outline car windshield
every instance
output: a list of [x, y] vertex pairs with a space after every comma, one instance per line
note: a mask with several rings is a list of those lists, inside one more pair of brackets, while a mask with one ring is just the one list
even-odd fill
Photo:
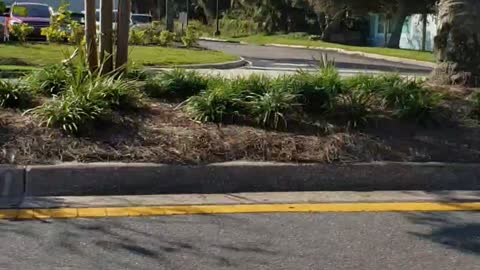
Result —
[[151, 16], [143, 15], [132, 15], [132, 22], [136, 24], [149, 23], [153, 22]]
[[21, 5], [15, 5], [12, 10], [12, 14], [15, 16], [24, 17], [35, 17], [46, 18], [50, 18], [50, 10], [48, 6], [38, 5], [31, 5], [23, 4]]

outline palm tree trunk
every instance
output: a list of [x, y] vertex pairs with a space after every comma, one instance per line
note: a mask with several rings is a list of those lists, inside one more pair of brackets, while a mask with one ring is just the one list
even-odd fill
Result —
[[102, 72], [105, 74], [111, 72], [113, 69], [113, 42], [112, 38], [113, 10], [113, 0], [101, 0], [101, 23], [100, 30], [101, 34], [100, 45], [100, 59], [103, 64]]
[[89, 67], [90, 71], [95, 72], [98, 68], [98, 56], [96, 40], [96, 9], [95, 0], [85, 0], [85, 33], [87, 52], [87, 60]]
[[117, 34], [117, 44], [116, 67], [118, 69], [125, 69], [128, 62], [128, 41], [129, 37], [130, 17], [131, 9], [130, 0], [119, 0], [118, 7], [118, 11]]
[[459, 84], [471, 86], [480, 86], [480, 15], [480, 1], [476, 0], [440, 0], [439, 7], [438, 34], [435, 40], [435, 50], [438, 64], [433, 73], [432, 79], [437, 83], [450, 84]]

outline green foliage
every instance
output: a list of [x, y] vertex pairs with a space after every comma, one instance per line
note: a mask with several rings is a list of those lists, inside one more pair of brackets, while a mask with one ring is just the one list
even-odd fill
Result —
[[256, 119], [258, 123], [266, 127], [278, 128], [281, 120], [285, 128], [287, 125], [286, 115], [294, 110], [299, 104], [297, 103], [298, 95], [293, 91], [291, 78], [283, 78], [275, 79], [272, 83], [271, 87], [261, 94], [257, 94], [253, 93], [247, 97], [249, 110], [252, 116]]
[[69, 75], [67, 70], [64, 66], [60, 65], [49, 65], [40, 70], [35, 71], [28, 75], [25, 79], [26, 86], [34, 92], [37, 92], [48, 95], [56, 95], [62, 92], [65, 88], [68, 82]]
[[336, 96], [343, 92], [343, 85], [339, 74], [335, 68], [331, 67], [323, 69], [316, 73], [310, 73], [301, 71], [294, 75], [294, 78], [296, 82], [298, 93], [301, 94], [302, 100], [301, 100], [304, 106], [304, 110], [308, 112], [325, 112], [332, 109]]
[[187, 28], [187, 29], [184, 36], [182, 37], [182, 41], [184, 45], [188, 48], [197, 45], [199, 37], [198, 31], [197, 30], [193, 25], [189, 25]]
[[120, 78], [115, 74], [106, 76], [102, 76], [94, 73], [90, 73], [84, 62], [81, 61], [76, 64], [65, 67], [67, 75], [64, 82], [65, 83], [58, 95], [53, 96], [52, 100], [47, 102], [40, 106], [27, 111], [39, 120], [40, 124], [49, 127], [58, 127], [69, 133], [74, 133], [81, 132], [87, 129], [97, 120], [101, 117], [107, 115], [113, 110], [124, 110], [135, 109], [141, 106], [142, 94], [128, 82]]
[[20, 43], [24, 43], [26, 40], [28, 35], [29, 35], [33, 32], [34, 28], [33, 27], [29, 25], [24, 23], [19, 23], [21, 24], [15, 24], [10, 26], [10, 32], [13, 36], [17, 38]]
[[160, 33], [160, 35], [155, 38], [156, 43], [160, 45], [161, 46], [168, 46], [172, 44], [175, 40], [176, 36], [176, 34], [165, 30]]
[[245, 105], [242, 94], [237, 88], [229, 87], [225, 87], [218, 85], [217, 87], [208, 89], [209, 90], [203, 92], [199, 95], [190, 97], [187, 101], [186, 106], [186, 110], [189, 115], [191, 115], [194, 120], [204, 122], [213, 122], [218, 123], [239, 116]]
[[480, 92], [478, 92], [473, 95], [473, 107], [472, 114], [475, 118], [480, 120]]
[[52, 26], [49, 26], [51, 27], [41, 29], [41, 35], [45, 36], [48, 42], [57, 42], [57, 43], [65, 41], [66, 38], [67, 40], [68, 34], [67, 35], [66, 31], [62, 31]]
[[145, 43], [145, 39], [146, 35], [145, 31], [141, 30], [132, 30], [134, 29], [130, 30], [129, 40], [129, 44], [136, 45], [144, 45]]
[[412, 81], [396, 80], [387, 81], [388, 78], [386, 78], [386, 87], [379, 93], [384, 100], [387, 107], [393, 109], [393, 115], [401, 119], [414, 119], [418, 122], [423, 123], [432, 119], [433, 113], [441, 101], [442, 97], [441, 95], [425, 88], [415, 80]]
[[374, 93], [365, 89], [359, 88], [353, 88], [345, 92], [338, 96], [335, 105], [334, 109], [331, 111], [331, 115], [342, 120], [346, 121], [347, 125], [351, 127], [357, 127], [366, 123], [372, 114], [372, 112], [375, 107], [377, 103], [377, 98]]
[[144, 89], [148, 96], [155, 98], [165, 98], [169, 97], [182, 98], [186, 98], [199, 93], [201, 91], [206, 89], [208, 81], [198, 73], [194, 71], [188, 71], [181, 69], [173, 69], [175, 70], [165, 71], [153, 78], [147, 80]]
[[17, 108], [26, 108], [32, 104], [32, 96], [30, 92], [25, 88], [17, 83], [13, 83], [8, 81], [4, 81], [0, 80], [0, 107]]
[[71, 21], [69, 25], [69, 29], [70, 31], [68, 37], [68, 42], [76, 45], [80, 45], [84, 39], [85, 33], [85, 29], [82, 25], [75, 21]]
[[221, 31], [222, 35], [232, 37], [238, 37], [252, 35], [259, 33], [259, 24], [251, 20], [245, 19], [233, 18], [226, 16], [220, 21]]

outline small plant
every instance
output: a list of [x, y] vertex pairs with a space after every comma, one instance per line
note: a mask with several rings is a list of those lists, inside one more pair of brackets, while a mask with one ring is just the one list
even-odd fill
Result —
[[296, 106], [299, 106], [296, 93], [292, 92], [291, 89], [290, 81], [285, 79], [277, 79], [277, 81], [273, 83], [272, 87], [268, 89], [262, 94], [253, 94], [247, 97], [249, 110], [251, 114], [258, 122], [260, 124], [266, 127], [278, 128], [280, 120], [286, 128], [287, 124], [286, 114], [292, 112]]
[[377, 102], [377, 98], [372, 92], [366, 91], [362, 89], [353, 89], [338, 96], [335, 106], [335, 109], [331, 111], [332, 115], [339, 118], [347, 122], [347, 125], [354, 128], [364, 124], [368, 121]]
[[240, 115], [243, 110], [244, 103], [239, 92], [234, 88], [218, 86], [220, 87], [212, 88], [203, 92], [199, 95], [190, 97], [186, 103], [186, 110], [188, 114], [192, 116], [193, 119], [202, 122], [213, 122], [217, 123], [225, 121], [228, 118], [232, 119], [235, 117]]
[[19, 84], [0, 80], [0, 107], [15, 108], [25, 108], [29, 107], [32, 103], [32, 96], [30, 92]]
[[50, 23], [49, 27], [41, 29], [41, 35], [45, 36], [48, 42], [63, 42], [67, 40], [69, 36], [67, 32], [69, 23], [71, 22], [71, 13], [68, 9], [69, 5], [68, 3], [62, 3], [56, 13], [50, 17]]
[[329, 67], [318, 71], [317, 73], [310, 73], [301, 71], [294, 75], [294, 79], [296, 83], [297, 91], [300, 95], [305, 111], [310, 112], [326, 112], [332, 109], [336, 97], [343, 92], [343, 88], [342, 81], [338, 72], [334, 67]]
[[422, 85], [415, 81], [407, 81], [399, 80], [401, 81], [396, 81], [381, 91], [380, 94], [384, 100], [387, 107], [393, 109], [393, 115], [401, 119], [414, 119], [418, 122], [423, 123], [432, 119], [434, 109], [437, 108], [442, 98], [441, 95], [424, 88]]
[[48, 65], [44, 69], [36, 71], [26, 77], [25, 81], [28, 88], [35, 92], [39, 92], [48, 95], [56, 95], [62, 92], [65, 88], [68, 82], [69, 74], [67, 68], [61, 65]]
[[182, 41], [185, 47], [189, 48], [194, 46], [197, 45], [199, 37], [198, 31], [197, 30], [194, 26], [190, 25], [189, 25], [185, 33], [185, 36], [182, 37]]
[[155, 37], [155, 40], [158, 45], [163, 46], [168, 46], [172, 44], [175, 40], [176, 36], [176, 34], [169, 31], [162, 31], [159, 36]]
[[188, 71], [181, 69], [173, 69], [175, 70], [166, 71], [155, 77], [147, 80], [144, 89], [148, 96], [155, 98], [166, 98], [170, 97], [183, 98], [187, 98], [196, 94], [206, 89], [208, 83], [206, 79], [198, 73], [194, 71]]
[[24, 43], [27, 39], [28, 35], [29, 35], [33, 32], [34, 28], [33, 27], [29, 25], [24, 23], [19, 23], [21, 24], [14, 24], [10, 26], [10, 32], [13, 36], [17, 38], [20, 43]]
[[141, 30], [130, 30], [129, 41], [130, 44], [135, 45], [143, 45], [145, 44], [145, 40], [146, 34], [145, 36], [145, 31]]
[[68, 35], [66, 32], [52, 26], [49, 27], [41, 29], [41, 35], [46, 37], [47, 41], [50, 42], [56, 42], [58, 43], [63, 42], [67, 39]]
[[73, 44], [77, 45], [77, 46], [81, 44], [84, 38], [85, 34], [85, 29], [82, 25], [75, 21], [71, 21], [68, 27], [69, 27], [69, 29], [68, 42]]

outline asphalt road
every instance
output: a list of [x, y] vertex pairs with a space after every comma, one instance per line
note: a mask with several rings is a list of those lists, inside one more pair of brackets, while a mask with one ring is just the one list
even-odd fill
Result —
[[200, 45], [206, 48], [240, 56], [253, 63], [248, 69], [265, 70], [290, 70], [314, 68], [318, 66], [318, 61], [321, 57], [322, 53], [328, 54], [329, 59], [334, 59], [337, 67], [342, 70], [349, 70], [366, 71], [371, 70], [387, 72], [395, 72], [421, 74], [428, 74], [432, 69], [415, 65], [398, 63], [384, 60], [373, 59], [360, 56], [355, 56], [334, 52], [311, 49], [290, 48], [248, 45], [220, 42], [204, 41], [200, 41]]
[[273, 214], [163, 217], [147, 218], [81, 219], [25, 221], [21, 222], [0, 221], [0, 269], [20, 269], [24, 270], [53, 269], [171, 269], [179, 270], [194, 269], [212, 270], [217, 269], [264, 269], [281, 270], [285, 269], [360, 270], [480, 270], [480, 212], [449, 212], [445, 213], [380, 213], [344, 214]]

